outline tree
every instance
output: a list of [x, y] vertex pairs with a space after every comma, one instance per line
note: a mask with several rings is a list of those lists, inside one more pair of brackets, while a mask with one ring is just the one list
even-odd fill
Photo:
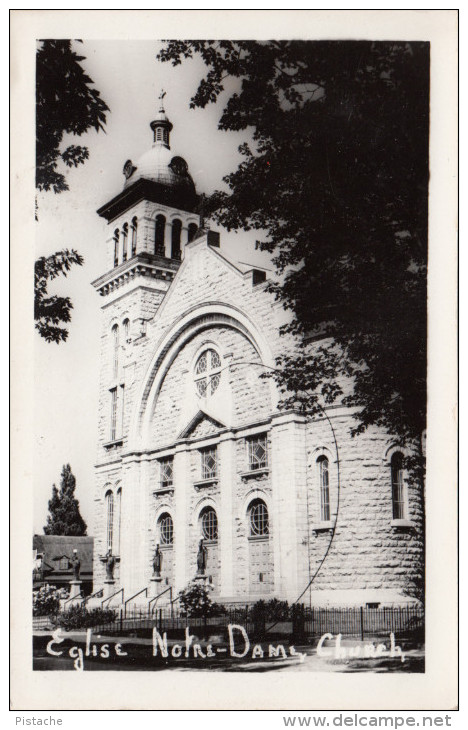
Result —
[[52, 489], [52, 497], [49, 501], [48, 505], [49, 513], [47, 517], [47, 524], [44, 528], [44, 534], [49, 535], [57, 535], [82, 536], [86, 535], [87, 526], [80, 513], [78, 500], [74, 496], [76, 485], [76, 479], [72, 472], [69, 464], [62, 467], [60, 492], [54, 483]]
[[[77, 54], [73, 49], [70, 40], [44, 40], [39, 43], [36, 58], [36, 188], [40, 191], [52, 190], [57, 194], [69, 189], [65, 176], [57, 167], [59, 162], [70, 168], [83, 164], [90, 154], [87, 147], [71, 144], [62, 149], [63, 134], [82, 135], [92, 128], [98, 131], [104, 129], [108, 107], [100, 96], [100, 92], [92, 86], [93, 82], [80, 64], [86, 58]], [[84, 260], [76, 251], [65, 249], [45, 258], [39, 259], [35, 266], [35, 314], [36, 328], [45, 341], [58, 343], [67, 339], [68, 329], [58, 326], [60, 322], [68, 323], [71, 318], [72, 303], [68, 297], [47, 297], [47, 281], [61, 274], [65, 275], [73, 264], [82, 265]]]
[[[239, 149], [244, 158], [239, 167], [224, 178], [228, 191], [216, 191], [206, 202], [211, 216], [229, 230], [241, 228], [261, 232], [260, 246], [273, 253], [279, 279], [269, 287], [295, 316], [282, 331], [299, 337], [298, 352], [278, 358], [276, 376], [283, 394], [283, 406], [300, 405], [310, 413], [339, 399], [358, 410], [354, 434], [374, 423], [419, 450], [426, 416], [426, 307], [429, 81], [429, 43], [358, 42], [244, 41], [169, 41], [159, 55], [160, 60], [176, 65], [199, 54], [208, 68], [191, 101], [191, 107], [203, 107], [217, 100], [229, 77], [237, 80], [219, 119], [220, 130], [253, 129], [253, 144], [243, 144]], [[353, 392], [343, 391], [343, 375], [352, 380]], [[316, 345], [319, 335], [331, 338], [321, 348]]]

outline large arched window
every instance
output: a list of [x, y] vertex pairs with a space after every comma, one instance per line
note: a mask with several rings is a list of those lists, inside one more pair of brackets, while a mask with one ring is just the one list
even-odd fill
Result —
[[191, 242], [195, 237], [198, 228], [197, 224], [193, 223], [190, 223], [188, 227], [188, 242]]
[[119, 328], [116, 323], [112, 328], [112, 354], [112, 368], [113, 378], [117, 378], [118, 374], [118, 370], [119, 348]]
[[179, 219], [175, 219], [172, 224], [171, 243], [171, 258], [179, 260], [181, 257], [181, 237], [182, 223]]
[[128, 233], [128, 223], [124, 223], [122, 230], [123, 241], [122, 250], [122, 258], [124, 262], [127, 260], [127, 255]]
[[165, 256], [165, 232], [166, 220], [164, 216], [160, 214], [156, 217], [155, 226], [155, 254]]
[[406, 519], [407, 516], [406, 511], [405, 487], [404, 483], [403, 462], [403, 456], [401, 452], [396, 452], [392, 455], [391, 462], [392, 501], [393, 519]]
[[264, 501], [260, 499], [256, 499], [250, 504], [248, 512], [249, 516], [250, 536], [255, 537], [269, 536], [269, 519], [267, 506]]
[[107, 550], [113, 550], [114, 527], [113, 523], [114, 517], [114, 496], [112, 491], [108, 491], [105, 496], [106, 502], [106, 513], [107, 517], [106, 528], [106, 536]]
[[161, 545], [172, 545], [174, 541], [174, 530], [172, 516], [168, 513], [163, 513], [160, 517], [158, 521], [159, 535]]
[[216, 541], [218, 538], [218, 521], [216, 512], [213, 507], [207, 507], [202, 510], [200, 515], [201, 531], [203, 539], [209, 541]]
[[114, 233], [114, 267], [118, 266], [119, 260], [119, 232], [117, 228]]
[[137, 227], [138, 223], [137, 220], [137, 216], [132, 219], [131, 230], [131, 257], [134, 257], [136, 255], [137, 243]]
[[317, 460], [318, 479], [319, 483], [320, 507], [320, 519], [322, 522], [326, 522], [330, 521], [330, 502], [329, 479], [329, 462], [326, 456], [320, 456]]

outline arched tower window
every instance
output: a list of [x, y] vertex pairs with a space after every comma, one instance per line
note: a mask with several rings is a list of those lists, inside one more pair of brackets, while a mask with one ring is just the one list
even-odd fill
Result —
[[181, 256], [181, 237], [182, 223], [179, 219], [175, 219], [172, 224], [171, 243], [171, 258], [175, 259], [180, 260]]
[[118, 367], [119, 345], [119, 328], [116, 323], [112, 328], [113, 351], [112, 370], [113, 374], [113, 378], [117, 378], [118, 374]]
[[114, 534], [113, 535], [114, 504], [114, 496], [112, 492], [108, 491], [105, 496], [106, 504], [107, 523], [106, 524], [106, 534], [107, 550], [113, 550], [113, 540]]
[[118, 266], [119, 260], [119, 231], [116, 229], [114, 233], [114, 267]]
[[123, 241], [123, 249], [122, 256], [124, 263], [127, 259], [127, 254], [128, 232], [128, 223], [124, 223], [122, 231]]
[[191, 242], [195, 237], [198, 228], [197, 224], [193, 223], [190, 223], [188, 227], [188, 242]]
[[221, 360], [217, 352], [212, 349], [208, 349], [201, 353], [197, 361], [195, 367], [194, 377], [197, 393], [201, 397], [207, 397], [215, 392], [218, 387], [221, 377]]
[[160, 517], [158, 521], [159, 534], [160, 540], [160, 544], [165, 545], [172, 545], [174, 541], [174, 530], [172, 516], [168, 513], [163, 513]]
[[132, 219], [131, 229], [132, 233], [131, 238], [131, 255], [133, 258], [136, 254], [137, 244], [137, 224], [138, 226], [137, 216]]
[[403, 460], [403, 456], [401, 452], [396, 452], [392, 455], [391, 462], [392, 501], [393, 519], [406, 519], [407, 516], [406, 511], [405, 488], [404, 483]]
[[318, 476], [320, 495], [320, 519], [322, 522], [326, 522], [330, 521], [330, 502], [329, 479], [329, 462], [326, 456], [320, 456], [317, 460]]
[[155, 254], [165, 256], [165, 232], [166, 220], [164, 216], [160, 214], [156, 217], [155, 226]]
[[207, 507], [202, 510], [200, 517], [201, 529], [203, 539], [209, 541], [216, 541], [218, 538], [218, 521], [216, 511], [211, 507]]
[[129, 339], [130, 323], [129, 319], [127, 318], [123, 321], [124, 335], [124, 343], [127, 343]]
[[264, 501], [260, 499], [256, 499], [250, 504], [249, 509], [250, 535], [251, 537], [269, 536], [269, 519], [267, 506]]

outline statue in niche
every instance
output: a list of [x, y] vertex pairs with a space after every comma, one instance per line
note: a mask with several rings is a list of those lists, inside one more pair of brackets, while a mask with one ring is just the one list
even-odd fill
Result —
[[204, 544], [203, 539], [200, 539], [199, 544], [197, 558], [197, 575], [203, 575], [205, 574], [207, 559], [207, 550]]
[[159, 578], [161, 577], [162, 559], [162, 554], [160, 550], [159, 543], [157, 543], [153, 559], [153, 577]]
[[115, 559], [112, 553], [111, 547], [109, 549], [104, 560], [106, 567], [106, 576], [107, 580], [113, 580], [114, 576]]

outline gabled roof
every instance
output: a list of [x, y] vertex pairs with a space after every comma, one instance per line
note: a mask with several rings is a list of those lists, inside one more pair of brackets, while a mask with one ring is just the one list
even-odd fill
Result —
[[[203, 410], [199, 410], [197, 414], [191, 420], [181, 433], [178, 439], [190, 438], [199, 435], [208, 435], [217, 433], [221, 429], [227, 428], [224, 424], [205, 413]], [[196, 433], [199, 426], [205, 426], [204, 433]]]
[[55, 562], [66, 556], [70, 561], [73, 557], [73, 550], [76, 549], [81, 563], [81, 573], [91, 573], [93, 568], [93, 552], [94, 538], [90, 536], [81, 536], [33, 535], [33, 548], [43, 554], [43, 565], [47, 564], [52, 570], [56, 569], [53, 565]]

